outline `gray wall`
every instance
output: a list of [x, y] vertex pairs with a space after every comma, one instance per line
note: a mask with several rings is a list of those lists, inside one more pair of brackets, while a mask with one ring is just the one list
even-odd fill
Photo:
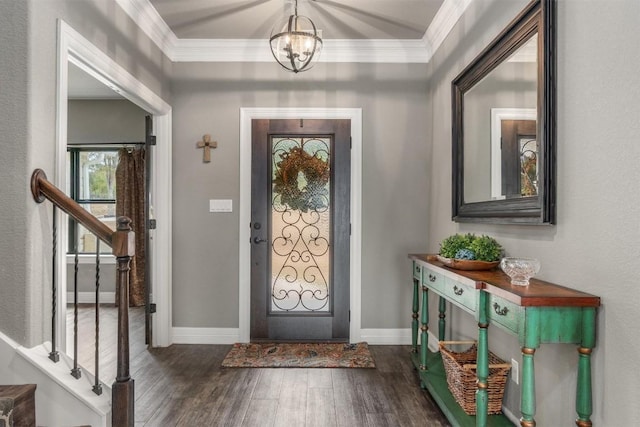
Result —
[[[239, 111], [241, 107], [343, 107], [362, 108], [363, 120], [362, 323], [363, 328], [399, 328], [408, 326], [411, 298], [407, 253], [425, 250], [427, 199], [419, 193], [428, 185], [426, 163], [427, 152], [426, 89], [426, 65], [324, 64], [317, 64], [313, 70], [297, 75], [284, 71], [276, 64], [181, 64], [175, 64], [174, 99], [173, 190], [173, 323], [180, 327], [238, 327], [238, 244], [238, 229], [239, 175]], [[219, 142], [209, 164], [202, 163], [202, 153], [194, 145], [206, 132]], [[208, 213], [208, 199], [233, 198], [233, 214]]]
[[[640, 5], [636, 0], [597, 1], [563, 0], [558, 1], [558, 196], [558, 225], [541, 227], [456, 224], [450, 221], [450, 178], [451, 174], [450, 133], [450, 110], [442, 107], [450, 102], [450, 82], [524, 5], [526, 1], [475, 0], [429, 65], [430, 77], [429, 97], [433, 152], [429, 159], [431, 193], [427, 244], [431, 252], [437, 251], [439, 242], [451, 233], [464, 232], [486, 233], [496, 237], [510, 255], [537, 257], [542, 262], [539, 278], [598, 295], [603, 299], [598, 317], [597, 346], [593, 354], [594, 424], [608, 427], [634, 425], [640, 417], [640, 374], [635, 366], [640, 343], [637, 339], [638, 265], [640, 254], [640, 194], [636, 189], [640, 174], [637, 163], [640, 156], [640, 93], [638, 37], [632, 29], [637, 28]], [[547, 426], [574, 425], [577, 351], [573, 345], [543, 345], [536, 353], [537, 425]], [[503, 358], [520, 360], [520, 349], [517, 340], [495, 329], [490, 331], [490, 347]], [[474, 320], [456, 311], [449, 319], [454, 337], [475, 337], [477, 327]], [[519, 391], [510, 381], [507, 399], [510, 408], [519, 416]]]
[[0, 0], [0, 42], [2, 46], [0, 105], [0, 139], [3, 151], [0, 170], [2, 200], [0, 230], [3, 236], [0, 246], [0, 279], [3, 295], [0, 301], [0, 323], [2, 332], [23, 345], [32, 346], [47, 339], [50, 299], [48, 290], [51, 282], [51, 250], [50, 245], [51, 207], [49, 203], [39, 205], [35, 204], [29, 190], [29, 179], [34, 168], [42, 168], [52, 178], [54, 173], [56, 100], [57, 20], [62, 18], [164, 99], [169, 99], [170, 93], [167, 77], [172, 65], [155, 45], [147, 39], [116, 3], [97, 0], [76, 1], [72, 0], [24, 1]]
[[113, 142], [144, 142], [145, 136], [145, 117], [148, 113], [126, 99], [114, 99], [112, 100], [70, 100], [68, 104], [68, 144], [98, 143]]
[[0, 196], [3, 201], [0, 205], [0, 233], [3, 237], [0, 244], [0, 258], [2, 262], [0, 270], [0, 290], [2, 294], [0, 301], [0, 323], [2, 331], [12, 336], [15, 340], [24, 342], [28, 335], [27, 331], [31, 326], [30, 316], [32, 303], [31, 290], [26, 288], [28, 270], [26, 262], [29, 249], [26, 232], [30, 219], [25, 213], [27, 201], [28, 176], [27, 172], [29, 147], [25, 142], [29, 133], [28, 120], [28, 99], [27, 95], [28, 77], [26, 73], [28, 62], [25, 52], [28, 45], [28, 3], [20, 1], [0, 0], [0, 43], [2, 55], [0, 62], [0, 140], [2, 151], [0, 158]]

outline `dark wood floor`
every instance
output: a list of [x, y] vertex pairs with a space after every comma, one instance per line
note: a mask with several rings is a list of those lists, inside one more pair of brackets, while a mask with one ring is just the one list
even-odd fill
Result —
[[[144, 332], [137, 323], [144, 320], [144, 313], [136, 309], [131, 312], [132, 327], [131, 374], [135, 381], [135, 411], [136, 427], [161, 426], [323, 426], [413, 426], [442, 427], [450, 425], [425, 391], [420, 389], [416, 373], [409, 359], [410, 348], [406, 346], [369, 346], [377, 365], [376, 369], [318, 369], [220, 368], [221, 363], [230, 345], [174, 345], [167, 348], [145, 349], [144, 344]], [[85, 308], [84, 320], [93, 318], [93, 308]], [[109, 362], [99, 368], [106, 375], [112, 368]], [[93, 350], [90, 354], [79, 358], [93, 362]]]
[[[100, 358], [99, 371], [99, 377], [105, 384], [110, 384], [115, 380], [116, 374], [117, 352], [117, 308], [112, 304], [100, 304], [99, 343]], [[80, 304], [78, 308], [78, 362], [82, 369], [94, 374], [95, 370], [95, 310], [93, 304]], [[144, 307], [137, 307], [129, 309], [130, 337], [130, 360], [134, 360], [138, 356], [146, 351], [144, 324]], [[73, 305], [67, 305], [67, 354], [74, 355], [73, 332], [74, 328], [73, 315]]]

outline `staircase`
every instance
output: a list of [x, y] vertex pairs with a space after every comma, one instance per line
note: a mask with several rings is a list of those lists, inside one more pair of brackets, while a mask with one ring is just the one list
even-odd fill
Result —
[[36, 384], [27, 384], [25, 385], [4, 385], [0, 386], [0, 427], [33, 427], [36, 425], [35, 420], [35, 396]]
[[[57, 302], [58, 290], [56, 281], [57, 239], [56, 217], [58, 209], [72, 218], [111, 248], [117, 264], [116, 287], [119, 296], [117, 335], [117, 368], [116, 379], [110, 388], [111, 395], [109, 412], [111, 416], [111, 426], [134, 427], [134, 381], [129, 372], [129, 272], [131, 259], [135, 253], [135, 236], [131, 228], [131, 219], [121, 216], [117, 220], [117, 228], [114, 232], [106, 225], [48, 181], [45, 172], [37, 168], [31, 176], [31, 190], [36, 202], [41, 203], [48, 199], [53, 205], [53, 281], [51, 290], [52, 312], [52, 338], [48, 354], [38, 346], [30, 350], [11, 345], [24, 360], [29, 361], [52, 378], [54, 371], [61, 370], [68, 373], [63, 377], [57, 376], [55, 387], [63, 389], [78, 398], [78, 385], [84, 381], [81, 369], [78, 365], [77, 344], [77, 294], [74, 300], [75, 307], [74, 326], [74, 355], [72, 359], [73, 366], [70, 376], [65, 366], [66, 359], [57, 348], [56, 314], [59, 308]], [[95, 366], [92, 391], [93, 398], [82, 397], [87, 402], [94, 401], [92, 407], [100, 413], [101, 404], [107, 396], [103, 394], [103, 385], [98, 376], [99, 311], [96, 309], [95, 332]], [[31, 406], [33, 415], [31, 423], [17, 420], [17, 398], [13, 404], [13, 424], [7, 418], [6, 426], [35, 426], [35, 406], [32, 398]], [[24, 382], [34, 382], [46, 389], [45, 393], [52, 401], [52, 405], [59, 405], [55, 409], [65, 409], [60, 404], [61, 395], [53, 392], [53, 388], [27, 378]], [[95, 305], [99, 307], [99, 246], [97, 246], [96, 300]], [[34, 384], [31, 394], [36, 390]]]

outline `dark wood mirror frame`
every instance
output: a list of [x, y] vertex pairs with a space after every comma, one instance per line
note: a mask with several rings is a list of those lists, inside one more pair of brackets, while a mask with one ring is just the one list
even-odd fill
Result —
[[[533, 0], [452, 82], [453, 157], [452, 174], [452, 219], [457, 222], [470, 222], [508, 224], [554, 224], [556, 207], [556, 38], [556, 0]], [[538, 34], [537, 63], [537, 131], [539, 158], [538, 195], [534, 196], [466, 203], [464, 197], [464, 95], [536, 33]]]

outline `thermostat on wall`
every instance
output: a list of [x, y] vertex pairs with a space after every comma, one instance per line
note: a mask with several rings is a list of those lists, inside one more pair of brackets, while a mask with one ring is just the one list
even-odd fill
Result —
[[209, 212], [232, 212], [232, 199], [215, 199], [209, 201]]

